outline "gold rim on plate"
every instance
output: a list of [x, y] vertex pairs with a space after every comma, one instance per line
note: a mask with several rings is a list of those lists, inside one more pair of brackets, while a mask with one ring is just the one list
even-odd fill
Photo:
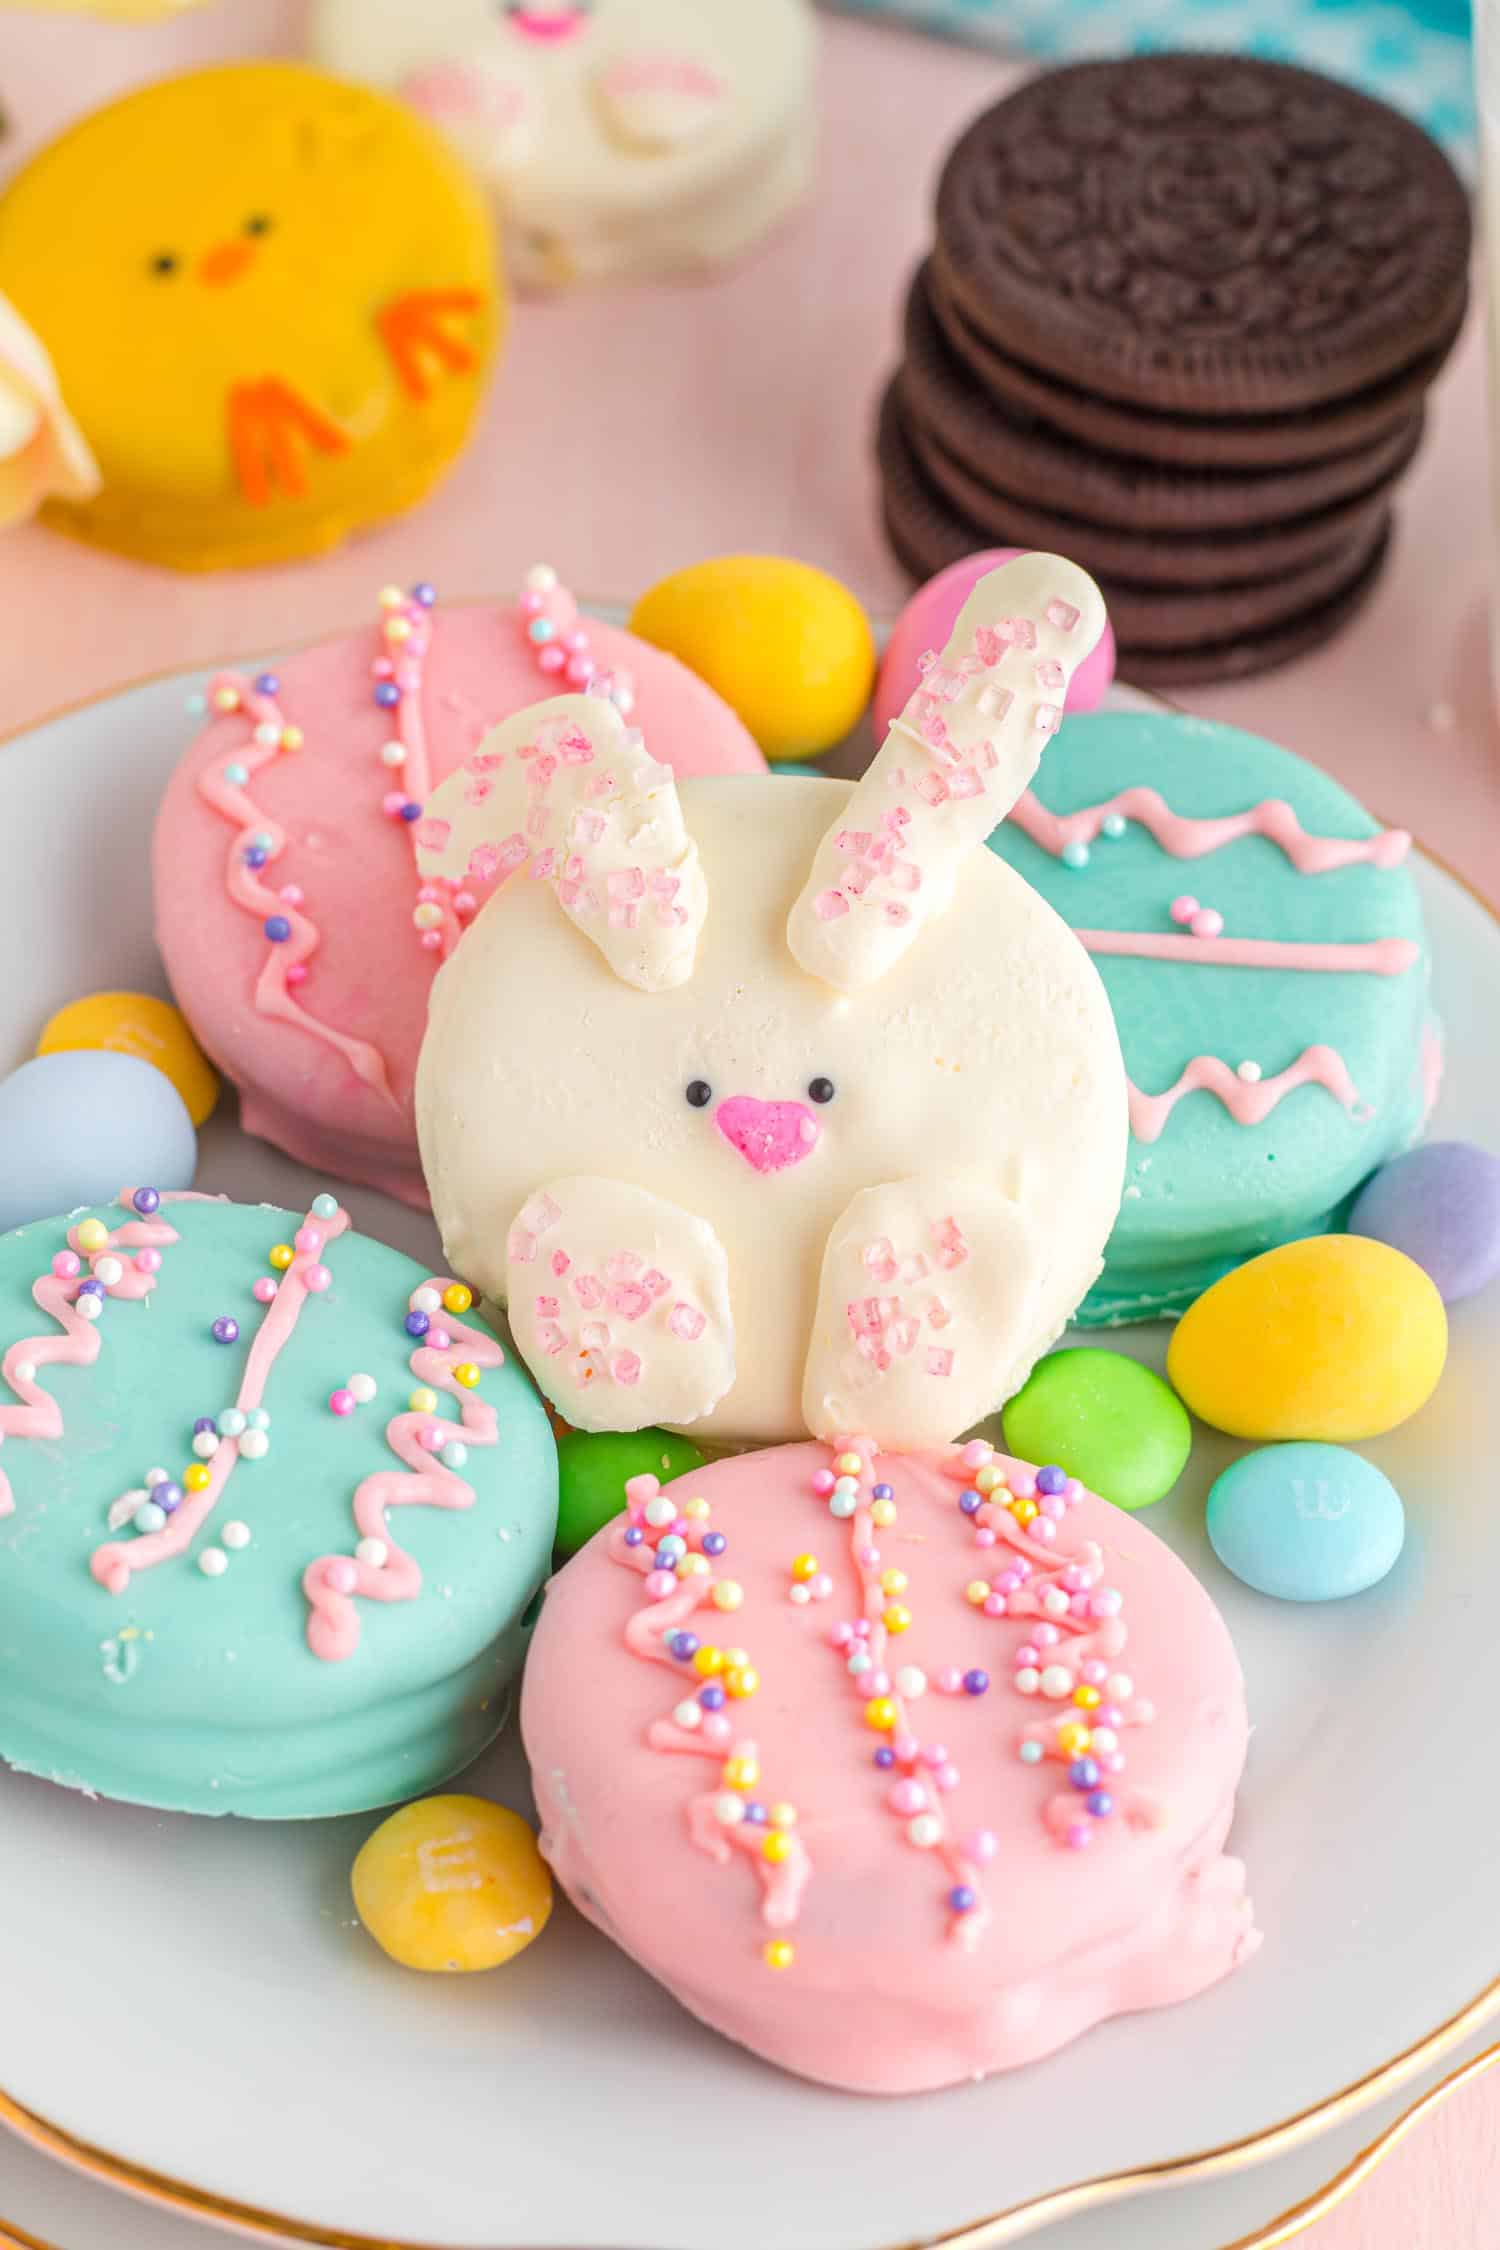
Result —
[[[1500, 2012], [1499, 1977], [1446, 2022], [1342, 2090], [1241, 2141], [1059, 2188], [944, 2235], [889, 2250], [1000, 2250], [1041, 2225], [1150, 2190], [1208, 2180], [1290, 2152], [1405, 2084]], [[0, 2122], [31, 2148], [86, 2177], [182, 2216], [200, 2218], [265, 2242], [288, 2241], [318, 2250], [451, 2250], [448, 2246], [324, 2229], [183, 2182], [83, 2141], [18, 2103], [0, 2087]], [[1224, 2246], [1224, 2250], [1277, 2250], [1344, 2200], [1437, 2106], [1500, 2060], [1497, 2043], [1429, 2089], [1325, 2185], [1259, 2230]], [[229, 668], [236, 658], [220, 663], [195, 663], [143, 676], [23, 724], [0, 738], [0, 748], [85, 709], [164, 681]], [[1412, 834], [1416, 849], [1500, 926], [1500, 909], [1444, 857]], [[0, 2220], [0, 2250], [56, 2250], [56, 2246]], [[322, 636], [289, 646], [285, 653], [317, 645]]]
[[[155, 2174], [122, 2166], [51, 2128], [0, 2095], [0, 2120], [30, 2145], [69, 2168], [166, 2209], [273, 2240], [281, 2238], [327, 2250], [412, 2250], [412, 2246], [367, 2236], [307, 2230], [297, 2221], [278, 2221], [244, 2206], [180, 2189]], [[1324, 2184], [1259, 2228], [1223, 2246], [1223, 2250], [1279, 2250], [1341, 2205], [1433, 2114], [1455, 2094], [1500, 2063], [1500, 2044], [1492, 2045], [1461, 2065], [1416, 2100]], [[1253, 2149], [1259, 2159], [1275, 2152], [1261, 2142], [1248, 2142], [1198, 2158], [1101, 2180], [1025, 2205], [960, 2232], [905, 2246], [901, 2250], [993, 2250], [1016, 2238], [1015, 2227], [1070, 2215], [1170, 2181], [1184, 2185], [1189, 2174], [1201, 2180], [1244, 2167]], [[0, 2222], [0, 2250], [58, 2250], [58, 2246]], [[1439, 2050], [1429, 2041], [1399, 2060], [1413, 2070]], [[1369, 2080], [1348, 2091], [1355, 2108], [1381, 2089]], [[1472, 2010], [1443, 2030], [1459, 2039]], [[1296, 2126], [1324, 2116], [1327, 2104], [1291, 2122]], [[1485, 1998], [1500, 1998], [1500, 1983]]]

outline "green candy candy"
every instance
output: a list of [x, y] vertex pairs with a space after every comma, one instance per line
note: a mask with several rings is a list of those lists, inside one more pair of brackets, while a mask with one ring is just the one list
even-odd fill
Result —
[[704, 1455], [689, 1442], [652, 1427], [635, 1433], [604, 1433], [570, 1432], [557, 1440], [560, 1492], [556, 1550], [564, 1559], [573, 1555], [625, 1509], [625, 1484], [635, 1476], [654, 1473], [664, 1484], [703, 1465]]
[[1041, 1361], [1024, 1387], [1003, 1410], [1005, 1445], [1012, 1454], [1034, 1464], [1057, 1464], [1101, 1497], [1130, 1512], [1149, 1506], [1167, 1495], [1187, 1463], [1192, 1443], [1189, 1415], [1166, 1381], [1134, 1359], [1105, 1349], [1077, 1348], [1054, 1353]]

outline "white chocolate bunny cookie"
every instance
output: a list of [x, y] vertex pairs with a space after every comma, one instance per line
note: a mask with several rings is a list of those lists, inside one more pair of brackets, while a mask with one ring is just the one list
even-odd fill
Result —
[[333, 70], [398, 94], [442, 128], [496, 193], [506, 227], [508, 269], [522, 288], [551, 289], [574, 282], [691, 273], [734, 257], [762, 235], [801, 197], [809, 175], [813, 144], [813, 25], [809, 0], [423, 0], [319, 0], [312, 17], [315, 57]]
[[1058, 557], [1035, 554], [987, 576], [860, 784], [773, 776], [673, 783], [620, 713], [603, 697], [564, 697], [508, 720], [432, 798], [417, 838], [429, 880], [505, 879], [437, 980], [417, 1084], [418, 1129], [435, 1212], [453, 1265], [508, 1308], [518, 1347], [567, 1421], [593, 1431], [684, 1424], [714, 1443], [757, 1443], [856, 1430], [892, 1450], [945, 1443], [1014, 1392], [1089, 1288], [1118, 1208], [1126, 1144], [1126, 1078], [1099, 976], [1072, 931], [983, 842], [1027, 785], [1060, 715], [1068, 676], [1103, 630], [1104, 606], [1090, 578]]

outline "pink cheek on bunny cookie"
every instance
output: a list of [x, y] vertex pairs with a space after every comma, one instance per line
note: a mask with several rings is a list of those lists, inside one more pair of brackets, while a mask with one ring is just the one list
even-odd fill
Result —
[[734, 1096], [720, 1103], [713, 1119], [719, 1131], [756, 1172], [765, 1175], [787, 1169], [809, 1155], [817, 1145], [821, 1134], [818, 1122], [803, 1104], [795, 1102], [764, 1102], [748, 1096]]
[[471, 124], [496, 130], [517, 128], [526, 112], [526, 99], [522, 89], [477, 68], [451, 63], [439, 63], [408, 74], [396, 89], [408, 105], [435, 123], [452, 125]]

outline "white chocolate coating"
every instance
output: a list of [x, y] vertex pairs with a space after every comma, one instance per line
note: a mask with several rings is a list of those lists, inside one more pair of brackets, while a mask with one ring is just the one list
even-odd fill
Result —
[[684, 829], [671, 769], [652, 759], [641, 735], [604, 695], [571, 695], [529, 707], [490, 730], [477, 751], [433, 793], [416, 833], [423, 877], [484, 882], [522, 866], [556, 892], [561, 909], [599, 947], [618, 976], [648, 993], [688, 980], [707, 905], [697, 851]]
[[790, 949], [804, 968], [846, 992], [879, 978], [951, 899], [955, 872], [1007, 814], [1032, 780], [1046, 744], [1061, 723], [1068, 681], [1102, 636], [1106, 620], [1103, 599], [1090, 576], [1062, 557], [1038, 551], [984, 575], [969, 595], [941, 658], [931, 661], [852, 797], [821, 844], [787, 928]]
[[778, 221], [805, 191], [812, 153], [814, 29], [810, 0], [540, 0], [510, 8], [469, 0], [317, 0], [312, 31], [315, 54], [328, 68], [400, 95], [442, 128], [496, 193], [507, 232], [507, 267], [522, 288], [699, 271], [736, 256]]
[[[947, 1437], [1018, 1387], [1093, 1282], [1119, 1202], [1126, 1141], [1126, 1084], [1113, 1022], [1097, 972], [1061, 918], [992, 854], [978, 849], [956, 866], [952, 899], [876, 981], [847, 996], [799, 968], [787, 947], [787, 924], [819, 844], [852, 795], [841, 782], [769, 776], [680, 783], [686, 829], [698, 847], [710, 902], [689, 981], [649, 994], [623, 984], [542, 883], [515, 876], [484, 910], [436, 981], [417, 1083], [418, 1128], [434, 1209], [454, 1269], [504, 1301], [511, 1230], [528, 1199], [554, 1181], [614, 1179], [711, 1228], [727, 1259], [735, 1377], [692, 1431], [714, 1442], [768, 1443], [803, 1431], [804, 1374], [809, 1399], [844, 1395], [852, 1326], [818, 1320], [819, 1366], [808, 1367], [825, 1249], [864, 1236], [847, 1207], [867, 1190], [920, 1181], [921, 1194], [896, 1196], [903, 1260], [919, 1246], [903, 1236], [954, 1221], [979, 1262], [953, 1276], [954, 1325], [919, 1348], [956, 1350], [947, 1377], [862, 1387], [863, 1425], [885, 1445], [921, 1444], [945, 1417]], [[589, 1426], [641, 1427], [657, 1419], [650, 1351], [620, 1333], [646, 1364], [614, 1421]], [[527, 1355], [538, 1381], [571, 1420], [581, 1407], [563, 1359]], [[1004, 1219], [1028, 1271], [985, 1276], [985, 1256]], [[630, 1239], [623, 1209], [619, 1244], [671, 1272], [671, 1249]], [[876, 1252], [871, 1293], [890, 1296]], [[685, 1097], [695, 1080], [712, 1090], [699, 1107]], [[825, 1103], [808, 1092], [822, 1078], [835, 1088]]]

